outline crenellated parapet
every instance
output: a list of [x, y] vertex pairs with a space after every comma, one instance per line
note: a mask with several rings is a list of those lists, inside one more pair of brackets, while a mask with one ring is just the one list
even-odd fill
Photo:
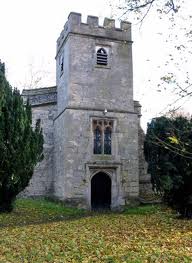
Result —
[[65, 40], [70, 33], [84, 35], [92, 37], [96, 36], [98, 39], [98, 37], [102, 38], [115, 40], [120, 41], [132, 42], [131, 33], [131, 23], [126, 21], [121, 21], [120, 28], [115, 27], [115, 20], [113, 19], [105, 18], [104, 21], [103, 26], [99, 26], [99, 18], [95, 16], [88, 16], [87, 19], [87, 23], [82, 23], [81, 17], [80, 13], [71, 12], [69, 15], [68, 20], [65, 24], [63, 29], [57, 41], [57, 54]]

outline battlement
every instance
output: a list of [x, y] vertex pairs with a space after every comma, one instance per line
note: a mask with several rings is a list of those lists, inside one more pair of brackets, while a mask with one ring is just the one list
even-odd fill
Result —
[[126, 21], [121, 21], [120, 28], [115, 27], [115, 20], [113, 19], [105, 18], [104, 21], [103, 26], [99, 26], [99, 18], [95, 16], [88, 16], [87, 19], [87, 23], [82, 23], [81, 17], [80, 13], [71, 12], [68, 17], [68, 19], [64, 26], [64, 28], [61, 33], [57, 41], [57, 52], [59, 51], [65, 40], [70, 33], [83, 35], [90, 36], [94, 37], [95, 36], [102, 38], [110, 39], [112, 40], [121, 41], [132, 42], [131, 35], [131, 23]]

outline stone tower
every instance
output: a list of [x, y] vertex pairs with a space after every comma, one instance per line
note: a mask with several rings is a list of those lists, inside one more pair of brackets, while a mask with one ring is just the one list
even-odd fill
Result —
[[81, 23], [81, 14], [71, 12], [57, 42], [56, 68], [57, 102], [57, 112], [54, 119], [54, 144], [53, 195], [57, 198], [71, 204], [86, 208], [107, 207], [114, 209], [138, 199], [139, 191], [138, 128], [140, 113], [140, 106], [138, 102], [134, 102], [133, 97], [132, 47], [131, 26], [130, 22], [121, 22], [120, 28], [116, 28], [114, 20], [105, 18], [103, 27], [98, 25], [98, 17], [88, 16], [87, 23]]

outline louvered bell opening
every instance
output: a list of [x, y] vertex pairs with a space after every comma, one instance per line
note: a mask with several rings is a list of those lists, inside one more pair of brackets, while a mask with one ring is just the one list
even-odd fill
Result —
[[97, 64], [100, 65], [107, 65], [108, 56], [107, 55], [106, 51], [102, 48], [103, 49], [99, 49], [97, 52]]

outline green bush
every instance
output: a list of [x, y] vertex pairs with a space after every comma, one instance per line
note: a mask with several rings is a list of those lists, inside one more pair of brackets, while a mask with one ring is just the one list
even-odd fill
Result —
[[155, 118], [148, 125], [144, 148], [146, 161], [148, 162], [148, 171], [151, 175], [153, 188], [157, 192], [161, 194], [164, 201], [173, 208], [177, 210], [183, 217], [192, 217], [192, 120], [182, 116], [173, 118], [163, 117]]

